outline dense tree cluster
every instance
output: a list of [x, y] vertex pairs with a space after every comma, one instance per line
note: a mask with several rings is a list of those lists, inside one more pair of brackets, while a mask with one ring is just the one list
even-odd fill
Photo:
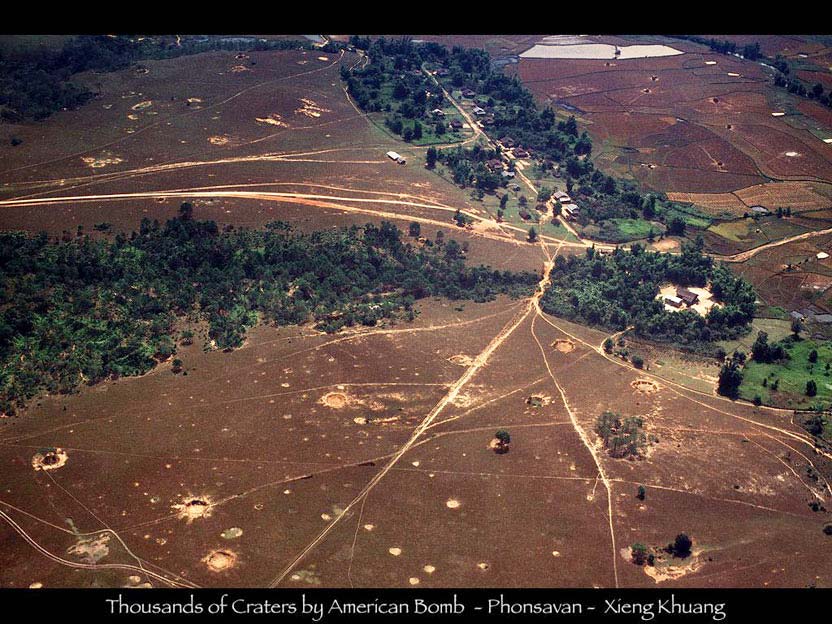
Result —
[[611, 457], [618, 458], [638, 458], [642, 453], [647, 441], [643, 428], [643, 420], [639, 417], [630, 417], [622, 418], [620, 414], [609, 411], [605, 411], [597, 418], [595, 430], [603, 442]]
[[455, 183], [463, 187], [472, 187], [487, 193], [492, 193], [498, 188], [505, 185], [505, 180], [498, 171], [493, 170], [487, 166], [488, 161], [500, 158], [496, 150], [484, 148], [478, 145], [468, 148], [458, 147], [436, 151], [436, 159], [448, 168]]
[[[732, 275], [728, 269], [714, 264], [711, 258], [702, 254], [702, 244], [699, 238], [696, 243], [685, 244], [679, 255], [648, 252], [636, 244], [628, 251], [617, 248], [610, 254], [602, 255], [589, 248], [585, 255], [557, 256], [551, 275], [551, 284], [542, 298], [541, 305], [546, 312], [582, 323], [617, 331], [632, 326], [635, 334], [652, 339], [696, 348], [713, 341], [735, 337], [747, 332], [754, 313], [755, 294], [747, 282]], [[691, 310], [668, 312], [658, 297], [661, 285], [671, 283], [680, 286], [704, 286], [709, 283], [714, 296], [722, 305], [713, 307], [705, 317]]]
[[765, 363], [771, 363], [788, 358], [789, 356], [783, 345], [779, 343], [775, 344], [769, 344], [767, 332], [761, 330], [752, 346], [752, 352], [753, 358], [756, 362]]
[[737, 54], [748, 60], [757, 60], [763, 56], [759, 42], [754, 42], [748, 43], [741, 47], [734, 42], [728, 40], [712, 38], [708, 38], [694, 35], [673, 35], [677, 38], [692, 41], [699, 44], [706, 45], [713, 51], [724, 55]]
[[445, 130], [445, 121], [432, 119], [429, 111], [443, 106], [444, 96], [421, 69], [423, 61], [438, 55], [447, 55], [445, 48], [434, 44], [413, 44], [409, 38], [403, 37], [394, 39], [378, 38], [371, 41], [367, 38], [353, 37], [350, 43], [366, 51], [370, 61], [364, 68], [350, 71], [344, 66], [340, 72], [351, 97], [361, 109], [370, 112], [384, 112], [384, 124], [394, 133], [409, 141], [422, 138], [425, 126], [431, 124], [435, 134], [443, 134]]
[[193, 221], [186, 203], [180, 217], [161, 224], [144, 219], [139, 232], [105, 241], [83, 237], [53, 244], [45, 234], [33, 238], [21, 233], [0, 233], [0, 292], [4, 303], [0, 309], [0, 412], [9, 413], [40, 392], [70, 392], [81, 383], [142, 373], [175, 354], [175, 325], [182, 316], [207, 322], [209, 336], [219, 348], [233, 348], [242, 344], [246, 330], [260, 320], [280, 325], [313, 322], [328, 333], [355, 324], [373, 325], [383, 319], [414, 318], [413, 301], [430, 295], [486, 301], [501, 293], [513, 296], [530, 294], [539, 276], [529, 272], [515, 273], [466, 266], [461, 246], [451, 239], [422, 249], [402, 242], [400, 231], [390, 223], [300, 235], [284, 223], [272, 223], [264, 230], [219, 229], [214, 221]]
[[9, 122], [42, 119], [59, 110], [77, 108], [94, 96], [87, 88], [71, 81], [73, 76], [86, 71], [107, 72], [126, 68], [141, 60], [169, 58], [220, 49], [235, 50], [313, 48], [310, 41], [289, 39], [263, 40], [251, 37], [224, 37], [214, 36], [181, 38], [178, 42], [173, 37], [149, 37], [82, 35], [70, 39], [59, 49], [25, 47], [0, 50], [0, 118]]

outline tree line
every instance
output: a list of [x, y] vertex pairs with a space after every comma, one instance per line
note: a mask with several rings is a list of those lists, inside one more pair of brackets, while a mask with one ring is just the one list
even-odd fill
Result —
[[208, 323], [208, 337], [221, 349], [241, 346], [247, 329], [260, 322], [282, 325], [311, 323], [328, 333], [359, 324], [370, 326], [385, 320], [415, 318], [414, 301], [430, 296], [487, 301], [500, 294], [530, 295], [539, 276], [530, 272], [518, 273], [466, 266], [462, 246], [447, 238], [425, 247], [406, 242], [397, 227], [390, 223], [303, 234], [278, 221], [261, 230], [219, 228], [215, 222], [193, 220], [190, 206], [184, 203], [181, 215], [162, 224], [144, 219], [138, 232], [97, 240], [84, 236], [67, 241], [50, 241], [46, 234], [31, 236], [21, 233], [0, 233], [0, 290], [4, 304], [0, 310], [0, 412], [11, 414], [40, 392], [61, 393], [108, 378], [141, 374], [176, 353], [176, 327], [183, 318]]

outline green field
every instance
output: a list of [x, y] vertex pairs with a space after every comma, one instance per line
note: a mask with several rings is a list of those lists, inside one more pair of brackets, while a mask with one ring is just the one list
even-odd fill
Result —
[[721, 347], [729, 354], [736, 350], [739, 350], [749, 354], [759, 331], [763, 331], [767, 332], [770, 343], [775, 343], [785, 338], [791, 334], [791, 321], [783, 318], [754, 318], [750, 332], [739, 338], [734, 340], [721, 341], [717, 344]]
[[[743, 382], [740, 388], [740, 397], [749, 400], [754, 400], [755, 396], [759, 396], [763, 403], [782, 407], [805, 408], [817, 405], [829, 405], [832, 400], [832, 371], [826, 368], [832, 369], [832, 343], [806, 339], [796, 341], [786, 340], [784, 344], [790, 358], [782, 362], [772, 363], [758, 363], [750, 359], [743, 369]], [[806, 396], [806, 384], [811, 378], [817, 383], [817, 394], [814, 398]], [[809, 353], [813, 350], [817, 350], [818, 354], [817, 362], [813, 364], [808, 361]], [[773, 392], [771, 388], [775, 380], [779, 380], [777, 390]]]
[[651, 231], [657, 239], [665, 230], [665, 226], [660, 223], [639, 218], [635, 219], [625, 218], [613, 218], [602, 221], [598, 224], [588, 225], [580, 231], [586, 237], [614, 243], [621, 243], [647, 239]]

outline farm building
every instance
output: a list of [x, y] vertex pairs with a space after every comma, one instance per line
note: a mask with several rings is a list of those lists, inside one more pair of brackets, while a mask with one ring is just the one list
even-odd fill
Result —
[[685, 288], [676, 288], [676, 296], [683, 301], [686, 305], [691, 306], [695, 305], [698, 302], [699, 296], [695, 293]]
[[750, 210], [755, 214], [760, 215], [765, 215], [769, 214], [769, 210], [763, 206], [758, 205], [750, 206]]
[[396, 152], [394, 151], [388, 151], [386, 154], [388, 158], [402, 165], [406, 164], [406, 159]]
[[664, 296], [664, 302], [669, 305], [676, 308], [680, 308], [682, 306], [683, 302], [681, 298], [674, 296]]
[[823, 260], [829, 258], [829, 254], [825, 252], [820, 252], [816, 254], [816, 258], [819, 260]]
[[576, 205], [571, 203], [567, 203], [562, 205], [562, 213], [567, 220], [574, 220], [577, 216], [580, 211], [579, 207]]

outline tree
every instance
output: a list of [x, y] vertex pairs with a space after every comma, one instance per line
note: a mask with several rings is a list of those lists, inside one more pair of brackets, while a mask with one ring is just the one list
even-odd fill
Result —
[[816, 396], [817, 392], [817, 386], [816, 382], [812, 379], [811, 379], [806, 382], [806, 387], [805, 392], [806, 396], [811, 397]]
[[531, 243], [535, 243], [537, 240], [538, 235], [534, 227], [531, 227], [528, 232], [528, 241]]
[[820, 436], [824, 433], [825, 423], [822, 413], [817, 413], [810, 416], [803, 424], [804, 428], [813, 436]]
[[646, 489], [643, 485], [639, 485], [637, 490], [637, 494], [636, 497], [640, 500], [645, 500], [646, 494]]
[[193, 215], [193, 204], [189, 202], [183, 202], [180, 206], [179, 213], [180, 219], [184, 221], [188, 221], [192, 219]]
[[735, 352], [735, 356], [725, 360], [719, 374], [717, 392], [721, 395], [734, 399], [738, 397], [739, 393], [739, 388], [743, 379], [738, 356], [736, 358], [737, 352]]
[[413, 238], [418, 238], [421, 233], [421, 228], [420, 223], [416, 222], [411, 222], [409, 226], [409, 236]]
[[791, 331], [795, 339], [799, 339], [800, 332], [803, 330], [803, 325], [801, 319], [793, 318], [791, 324]]
[[603, 347], [604, 351], [608, 354], [612, 353], [614, 347], [614, 343], [612, 339], [608, 337], [604, 340], [603, 345]]
[[647, 196], [644, 200], [642, 210], [644, 218], [650, 220], [655, 216], [656, 212], [655, 208], [656, 202], [655, 196], [651, 194]]
[[812, 349], [814, 350], [811, 350], [808, 356], [808, 361], [813, 364], [817, 362], [818, 358], [818, 353], [816, 349]]
[[752, 354], [755, 361], [763, 363], [770, 363], [789, 357], [784, 348], [781, 344], [769, 345], [767, 332], [760, 330], [752, 347]]
[[172, 372], [176, 374], [177, 374], [183, 370], [183, 364], [182, 360], [177, 358], [172, 361]]
[[434, 169], [436, 164], [438, 153], [437, 149], [432, 146], [428, 148], [426, 155], [426, 166], [430, 169]]
[[508, 452], [511, 439], [510, 435], [508, 431], [503, 429], [499, 429], [495, 434], [496, 443], [493, 447], [494, 451], [499, 454], [503, 454]]
[[632, 562], [636, 565], [640, 566], [644, 565], [647, 561], [648, 553], [647, 547], [640, 543], [636, 543], [631, 546]]
[[642, 369], [644, 365], [644, 362], [643, 357], [637, 354], [633, 354], [631, 358], [631, 362], [633, 363], [634, 367], [638, 369]]
[[684, 533], [680, 533], [676, 537], [673, 543], [669, 544], [667, 549], [674, 557], [685, 558], [691, 555], [692, 541], [688, 535]]
[[500, 201], [500, 208], [504, 210], [505, 209], [508, 202], [509, 196], [508, 198], [508, 193], [506, 193], [501, 196]]
[[669, 221], [667, 225], [667, 230], [669, 234], [673, 235], [682, 236], [685, 234], [686, 225], [685, 220], [678, 216], [673, 216]]

